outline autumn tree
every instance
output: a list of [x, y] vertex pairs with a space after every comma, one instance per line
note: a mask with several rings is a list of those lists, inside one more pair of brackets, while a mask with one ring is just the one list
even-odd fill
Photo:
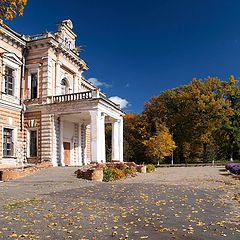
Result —
[[218, 132], [218, 136], [221, 141], [220, 140], [221, 149], [225, 152], [227, 156], [225, 156], [231, 160], [231, 161], [239, 155], [240, 143], [240, 89], [237, 85], [239, 80], [235, 80], [233, 76], [230, 76], [228, 82], [224, 83], [224, 87], [222, 91], [224, 95], [224, 97], [229, 103], [233, 112], [233, 113], [227, 120], [219, 130]]
[[160, 159], [161, 161], [166, 157], [171, 155], [173, 150], [176, 148], [175, 142], [173, 141], [172, 136], [169, 131], [165, 124], [161, 124], [157, 126], [157, 130], [156, 133], [147, 140], [144, 141], [144, 143], [146, 147], [146, 156], [154, 158], [158, 160]]
[[189, 84], [174, 89], [168, 90], [156, 97], [153, 97], [150, 101], [145, 104], [145, 109], [144, 113], [147, 117], [152, 132], [156, 131], [155, 126], [155, 122], [165, 122], [170, 131], [174, 133], [174, 140], [177, 146], [175, 157], [177, 157], [179, 162], [187, 162], [187, 158], [193, 161], [209, 161], [212, 149], [218, 149], [215, 143], [215, 134], [218, 129], [222, 127], [225, 122], [233, 115], [233, 110], [229, 101], [224, 95], [223, 89], [227, 87], [228, 83], [215, 78], [210, 77], [206, 79], [193, 79]]
[[144, 115], [140, 114], [139, 115], [132, 113], [128, 113], [124, 118], [124, 160], [127, 161], [133, 161], [139, 163], [148, 162], [148, 160], [145, 155], [145, 148], [146, 148], [143, 142], [150, 136], [147, 128], [148, 126]]
[[16, 18], [17, 15], [22, 16], [23, 14], [24, 7], [26, 6], [27, 2], [27, 0], [1, 0], [0, 3], [0, 18], [2, 19], [11, 20], [15, 18]]

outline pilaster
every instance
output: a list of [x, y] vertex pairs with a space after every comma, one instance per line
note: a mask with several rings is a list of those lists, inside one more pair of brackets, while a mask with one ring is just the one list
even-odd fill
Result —
[[86, 124], [82, 124], [81, 127], [81, 152], [82, 156], [81, 157], [83, 165], [87, 165], [88, 164], [87, 159], [87, 153], [86, 138], [86, 126], [87, 128]]
[[44, 97], [51, 96], [52, 94], [52, 59], [49, 57], [45, 57], [47, 58], [43, 58], [43, 63], [42, 70], [43, 72], [42, 77], [43, 75], [42, 84], [42, 96]]
[[51, 114], [42, 114], [41, 119], [41, 147], [42, 155], [41, 153], [42, 159], [42, 161], [52, 161], [53, 156], [52, 153], [52, 145], [53, 141], [52, 134], [52, 118]]
[[61, 71], [61, 67], [62, 63], [59, 61], [57, 61], [55, 65], [56, 72], [55, 73], [55, 87], [56, 85], [55, 91], [55, 95], [61, 95], [61, 84], [60, 86], [61, 81], [60, 77], [61, 77], [60, 75]]

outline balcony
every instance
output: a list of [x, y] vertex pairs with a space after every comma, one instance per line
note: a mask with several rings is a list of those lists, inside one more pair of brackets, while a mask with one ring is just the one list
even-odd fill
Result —
[[92, 91], [87, 91], [89, 92], [82, 92], [70, 94], [54, 96], [52, 98], [52, 103], [58, 103], [62, 102], [75, 101], [87, 99], [91, 99], [93, 98], [93, 94]]
[[101, 99], [113, 106], [119, 108], [121, 107], [119, 105], [114, 103], [107, 98], [106, 95], [101, 92], [97, 89], [91, 91], [81, 92], [75, 93], [62, 95], [50, 96], [41, 98], [33, 99], [28, 99], [23, 102], [27, 105], [44, 104], [55, 104], [68, 102], [81, 101], [93, 99]]

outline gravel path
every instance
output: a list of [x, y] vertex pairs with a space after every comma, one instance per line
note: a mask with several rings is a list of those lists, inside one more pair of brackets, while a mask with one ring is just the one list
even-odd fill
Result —
[[239, 226], [240, 220], [239, 202], [236, 200], [240, 190], [239, 180], [229, 175], [219, 167], [203, 167], [159, 168], [154, 173], [146, 174], [140, 174], [139, 176], [112, 183], [96, 183], [76, 178], [73, 173], [77, 168], [70, 167], [66, 168], [55, 168], [43, 170], [32, 175], [15, 181], [0, 183], [0, 239], [99, 239], [161, 239], [216, 240], [223, 239], [240, 240], [240, 230]]

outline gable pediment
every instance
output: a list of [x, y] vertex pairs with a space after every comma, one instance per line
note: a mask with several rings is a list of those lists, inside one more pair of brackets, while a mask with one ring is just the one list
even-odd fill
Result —
[[19, 65], [22, 65], [22, 61], [21, 60], [15, 53], [4, 53], [3, 56], [5, 58], [12, 62], [13, 62]]

